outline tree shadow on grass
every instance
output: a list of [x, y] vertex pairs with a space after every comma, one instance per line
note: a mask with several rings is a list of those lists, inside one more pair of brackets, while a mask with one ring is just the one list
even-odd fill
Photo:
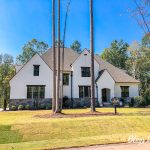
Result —
[[13, 130], [11, 129], [11, 125], [0, 125], [0, 144], [15, 143], [17, 143], [22, 141], [22, 136], [17, 130]]
[[[36, 118], [68, 118], [83, 117], [89, 117], [104, 116], [115, 116], [115, 114], [111, 112], [88, 112], [86, 113], [82, 113], [74, 114], [60, 113], [54, 114], [50, 113], [52, 114], [37, 115], [33, 116]], [[118, 112], [117, 115], [120, 115]]]

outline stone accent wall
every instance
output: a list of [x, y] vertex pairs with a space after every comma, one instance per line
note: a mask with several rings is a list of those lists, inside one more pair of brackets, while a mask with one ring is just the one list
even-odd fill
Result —
[[[64, 101], [63, 105], [65, 108], [69, 108], [73, 107], [74, 108], [79, 108], [90, 107], [91, 105], [91, 99], [89, 98], [73, 98], [71, 102], [71, 99], [69, 99], [65, 101]], [[96, 103], [96, 107], [99, 107], [99, 103], [97, 99], [95, 99]]]
[[[30, 99], [10, 99], [9, 104], [9, 108], [11, 111], [12, 106], [15, 106], [17, 109], [19, 105], [23, 105], [24, 107], [25, 108], [28, 104], [30, 107], [30, 109], [51, 109], [52, 105], [52, 99], [40, 99], [36, 100]], [[74, 98], [71, 102], [71, 99], [65, 100], [63, 103], [63, 108], [79, 108], [90, 107], [91, 103], [91, 99], [89, 98]], [[100, 106], [99, 105], [97, 98], [96, 100], [95, 98], [96, 102], [96, 107]]]
[[[74, 98], [73, 101], [73, 108], [79, 108], [82, 107], [80, 108], [86, 107], [90, 107], [91, 105], [91, 99], [89, 98]], [[100, 106], [99, 105], [99, 104], [97, 100], [98, 99], [95, 99], [96, 103], [96, 107]]]
[[52, 99], [35, 99], [37, 100], [29, 99], [10, 99], [9, 102], [9, 108], [11, 111], [12, 106], [16, 106], [17, 109], [19, 105], [23, 105], [25, 109], [25, 106], [29, 105], [30, 107], [30, 109], [46, 109], [46, 107], [50, 109], [52, 105]]

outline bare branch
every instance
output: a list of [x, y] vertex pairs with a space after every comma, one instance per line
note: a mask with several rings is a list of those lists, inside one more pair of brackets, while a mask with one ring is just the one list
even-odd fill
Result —
[[[133, 0], [137, 8], [137, 10], [142, 19], [143, 22], [146, 29], [149, 34], [150, 32], [150, 28], [146, 19], [146, 15], [148, 14], [149, 16], [148, 12], [144, 9], [144, 7], [139, 4], [138, 4], [137, 0]], [[150, 0], [144, 0], [144, 4], [149, 5], [150, 4]], [[144, 28], [143, 26], [142, 29]], [[139, 23], [138, 22], [138, 24], [139, 24]], [[141, 25], [140, 24], [140, 26], [141, 26]], [[145, 30], [144, 31], [145, 33]]]

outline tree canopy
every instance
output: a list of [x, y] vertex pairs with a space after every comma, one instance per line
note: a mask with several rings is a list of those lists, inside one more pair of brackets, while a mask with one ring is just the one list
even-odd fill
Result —
[[120, 41], [114, 40], [111, 44], [109, 48], [104, 49], [103, 53], [101, 54], [101, 58], [112, 64], [117, 67], [122, 69], [126, 69], [126, 62], [128, 58], [128, 53], [127, 53], [128, 51], [127, 50], [129, 45], [125, 42], [122, 40]]
[[150, 48], [150, 33], [146, 34], [142, 39], [142, 45], [145, 46], [149, 46]]
[[12, 77], [13, 77], [15, 73], [14, 60], [12, 56], [8, 54], [3, 54], [5, 55], [0, 55], [1, 60], [0, 63], [0, 105], [3, 106], [3, 109], [6, 110], [6, 107], [8, 102], [10, 91], [9, 93], [10, 89], [9, 82]]
[[137, 78], [141, 81], [140, 89], [140, 93], [144, 98], [146, 102], [147, 106], [148, 105], [150, 104], [150, 47], [146, 46], [140, 45], [139, 53], [136, 61], [137, 61], [136, 71], [137, 69], [138, 71], [136, 73]]
[[39, 41], [35, 39], [32, 39], [32, 40], [28, 42], [24, 45], [22, 49], [22, 53], [18, 56], [17, 56], [16, 60], [17, 64], [23, 64], [27, 62], [28, 60], [32, 58], [35, 53], [37, 53], [41, 55], [41, 54], [45, 53], [48, 48], [48, 44], [44, 43], [43, 41]]
[[[60, 40], [60, 48], [63, 48], [64, 44], [62, 40]], [[55, 43], [55, 47], [58, 47], [58, 41], [56, 39]]]
[[82, 52], [81, 47], [81, 43], [80, 42], [76, 40], [76, 41], [73, 42], [70, 47], [75, 51], [78, 53], [81, 53]]

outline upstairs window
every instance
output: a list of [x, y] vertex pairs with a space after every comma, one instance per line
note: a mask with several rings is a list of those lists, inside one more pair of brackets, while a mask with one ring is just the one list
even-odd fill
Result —
[[121, 97], [125, 98], [129, 97], [129, 86], [121, 86]]
[[45, 86], [41, 85], [41, 86], [34, 85], [36, 86], [28, 85], [27, 88], [27, 98], [32, 99], [45, 98]]
[[81, 67], [81, 76], [84, 77], [90, 77], [91, 76], [90, 73], [90, 67]]
[[64, 73], [63, 76], [63, 85], [69, 85], [69, 74], [68, 73]]
[[34, 73], [33, 71], [34, 76], [39, 76], [39, 67], [41, 66], [37, 65], [34, 65]]
[[79, 98], [89, 98], [91, 95], [91, 87], [89, 86], [79, 86]]

